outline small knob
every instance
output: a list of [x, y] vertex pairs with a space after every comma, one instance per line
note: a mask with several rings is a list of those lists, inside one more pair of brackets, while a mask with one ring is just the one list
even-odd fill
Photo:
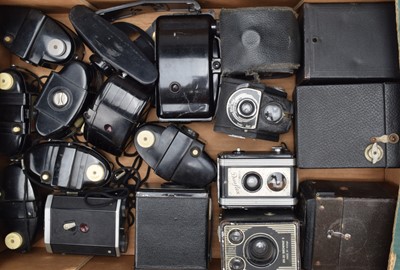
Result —
[[144, 130], [140, 132], [139, 132], [136, 138], [136, 140], [140, 147], [144, 148], [148, 148], [152, 147], [155, 143], [156, 138], [153, 132], [148, 130]]
[[97, 182], [103, 180], [105, 176], [105, 170], [102, 165], [96, 164], [92, 164], [94, 165], [90, 165], [86, 170], [86, 175], [87, 179], [93, 182]]
[[12, 75], [8, 73], [2, 72], [4, 73], [0, 73], [0, 90], [9, 90], [13, 87], [14, 83], [14, 79]]
[[15, 250], [21, 247], [23, 243], [23, 238], [20, 233], [14, 232], [10, 232], [5, 238], [5, 243], [8, 249]]

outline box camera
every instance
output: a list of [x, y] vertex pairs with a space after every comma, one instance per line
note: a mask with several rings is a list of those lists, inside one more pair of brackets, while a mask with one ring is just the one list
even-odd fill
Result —
[[150, 269], [157, 270], [172, 269], [176, 270], [181, 269], [185, 270], [192, 269], [208, 269], [210, 237], [211, 230], [209, 230], [210, 225], [211, 201], [208, 189], [188, 188], [174, 184], [166, 184], [158, 187], [143, 188], [137, 192], [136, 199], [136, 228], [135, 232], [136, 236], [135, 251], [135, 269], [140, 270]]
[[273, 147], [273, 151], [261, 152], [247, 152], [239, 150], [232, 152], [224, 152], [219, 154], [217, 161], [218, 177], [217, 175], [218, 189], [218, 199], [222, 208], [241, 208], [264, 207], [290, 207], [296, 204], [297, 201], [295, 197], [297, 186], [295, 167], [295, 160], [291, 152], [287, 150], [283, 145], [278, 147]]
[[271, 212], [267, 212], [253, 209], [251, 210], [234, 210], [224, 211], [219, 228], [219, 234], [221, 246], [221, 264], [223, 270], [243, 270], [264, 269], [268, 270], [285, 269], [300, 269], [299, 240], [299, 223], [294, 217], [293, 213], [287, 209], [276, 209]]
[[44, 241], [46, 246], [46, 250], [51, 253], [60, 253], [90, 255], [117, 256], [126, 251], [128, 246], [127, 221], [127, 208], [125, 199], [116, 199], [97, 197], [83, 197], [55, 195], [49, 195], [46, 200], [45, 211]]
[[291, 126], [291, 120], [293, 112], [293, 105], [287, 98], [287, 94], [279, 89], [268, 87], [262, 84], [256, 84], [241, 80], [229, 78], [224, 78], [222, 81], [220, 94], [217, 107], [216, 120], [214, 131], [221, 132], [236, 136], [254, 138], [275, 141], [279, 141], [279, 134], [288, 132]]

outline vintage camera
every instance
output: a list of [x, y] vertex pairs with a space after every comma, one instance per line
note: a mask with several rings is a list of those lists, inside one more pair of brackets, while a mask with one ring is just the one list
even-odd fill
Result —
[[44, 241], [46, 246], [46, 250], [50, 253], [60, 253], [90, 255], [118, 256], [122, 253], [126, 252], [128, 244], [128, 230], [127, 207], [125, 199], [118, 199], [98, 197], [86, 197], [55, 195], [48, 195], [45, 207]]
[[43, 204], [41, 199], [37, 192], [33, 188], [31, 183], [24, 173], [20, 164], [11, 164], [3, 169], [0, 180], [0, 224], [5, 226], [1, 229], [5, 234], [4, 241], [7, 247], [7, 248], [20, 252], [25, 252], [30, 251], [39, 230], [42, 224], [43, 216]]
[[246, 152], [239, 149], [233, 152], [226, 152], [220, 153], [217, 160], [218, 172], [217, 180], [219, 204], [224, 208], [242, 208], [265, 207], [293, 207], [297, 202], [296, 198], [297, 184], [295, 168], [295, 159], [292, 153], [284, 146], [277, 147], [273, 147], [273, 151], [263, 152]]
[[193, 187], [204, 187], [215, 180], [217, 171], [215, 163], [205, 151], [205, 145], [198, 140], [198, 134], [193, 130], [184, 126], [180, 126], [170, 125], [166, 127], [150, 124], [145, 124], [137, 132], [134, 139], [134, 143], [138, 153], [143, 159], [154, 171], [157, 175], [168, 181], [172, 181], [178, 184]]
[[23, 163], [26, 173], [31, 180], [44, 185], [48, 185], [54, 188], [70, 190], [82, 190], [80, 189], [99, 187], [105, 185], [111, 176], [111, 166], [107, 159], [98, 152], [93, 149], [81, 144], [56, 141], [41, 143], [34, 146], [24, 153], [23, 159]]
[[84, 134], [86, 140], [97, 147], [110, 153], [117, 156], [122, 155], [131, 136], [135, 134], [136, 128], [144, 121], [146, 110], [150, 104], [151, 96], [145, 87], [128, 77], [123, 78], [117, 75], [113, 75], [105, 82], [104, 82], [94, 103], [84, 114], [85, 121]]
[[43, 88], [41, 95], [36, 103], [35, 108], [37, 110], [36, 129], [40, 135], [52, 138], [61, 138], [71, 133], [71, 129], [76, 121], [88, 104], [94, 97], [94, 92], [100, 83], [100, 76], [94, 68], [82, 62], [76, 61], [72, 61], [59, 72], [52, 72]]
[[32, 133], [34, 125], [32, 119], [33, 119], [32, 104], [32, 93], [38, 92], [38, 88], [34, 84], [34, 77], [28, 72], [15, 67], [11, 67], [2, 71], [0, 75], [0, 140], [2, 143], [0, 153], [9, 156], [20, 154], [24, 150], [31, 145], [32, 139]]
[[254, 270], [263, 269], [267, 270], [288, 269], [295, 270], [300, 269], [299, 238], [299, 223], [296, 219], [291, 211], [287, 209], [261, 210], [225, 210], [222, 215], [219, 230], [219, 238], [221, 245], [221, 262], [223, 270]]
[[69, 29], [64, 25], [54, 20], [40, 11], [35, 9], [22, 7], [5, 6], [1, 6], [0, 19], [0, 38], [4, 46], [22, 59], [33, 64], [47, 67], [54, 68], [59, 64], [65, 64], [72, 60], [79, 60], [83, 58], [84, 54], [84, 48], [83, 44], [76, 34]]
[[288, 132], [291, 126], [291, 122], [293, 111], [293, 105], [287, 98], [287, 94], [279, 89], [268, 87], [262, 84], [256, 84], [241, 80], [229, 78], [222, 78], [221, 90], [218, 101], [214, 131], [227, 133], [234, 136], [254, 138], [275, 141], [279, 141], [279, 134]]
[[205, 14], [198, 15], [183, 15], [161, 16], [156, 20], [156, 56], [159, 73], [158, 86], [156, 90], [156, 99], [157, 115], [161, 121], [177, 122], [200, 121], [209, 121], [214, 117], [219, 84], [219, 77], [221, 70], [221, 63], [219, 53], [219, 45], [216, 36], [216, 21], [211, 15]]
[[210, 254], [211, 198], [208, 190], [199, 188], [188, 188], [174, 184], [165, 184], [161, 186], [144, 187], [136, 193], [136, 227], [135, 233], [136, 237], [135, 252], [135, 269], [139, 270], [162, 269], [168, 269], [181, 270], [194, 269], [203, 270], [208, 269], [208, 265]]

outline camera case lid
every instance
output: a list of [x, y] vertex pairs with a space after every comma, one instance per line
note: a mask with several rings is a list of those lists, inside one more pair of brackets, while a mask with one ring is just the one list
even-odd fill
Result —
[[137, 131], [135, 136], [134, 143], [138, 153], [149, 166], [154, 169], [155, 173], [166, 180], [175, 182], [179, 184], [194, 187], [204, 187], [213, 181], [216, 177], [216, 167], [215, 163], [207, 154], [204, 150], [204, 144], [197, 140], [198, 135], [192, 130], [184, 126], [178, 127], [174, 125], [170, 125], [166, 128], [158, 125], [146, 124]]
[[13, 67], [3, 70], [0, 74], [0, 141], [2, 141], [1, 153], [7, 156], [12, 156], [21, 153], [25, 148], [29, 146], [31, 141], [30, 136], [34, 126], [32, 122], [33, 117], [32, 116], [31, 103], [32, 101], [30, 92], [36, 92], [39, 90], [34, 87], [32, 87], [33, 77], [28, 73]]
[[25, 171], [29, 178], [37, 183], [44, 185], [48, 185], [49, 187], [70, 190], [79, 190], [92, 187], [97, 187], [105, 185], [111, 176], [111, 166], [107, 159], [99, 153], [91, 148], [80, 144], [57, 141], [50, 141], [33, 146], [23, 155], [23, 163]]
[[70, 21], [76, 30], [91, 50], [101, 57], [104, 61], [110, 65], [116, 70], [128, 75], [143, 85], [149, 85], [154, 83], [158, 77], [158, 72], [155, 66], [130, 38], [121, 30], [85, 6], [78, 5], [72, 8], [69, 14]]
[[91, 88], [93, 84], [100, 81], [96, 71], [90, 66], [82, 62], [74, 61], [67, 65], [59, 72], [52, 72], [43, 88], [41, 95], [36, 103], [35, 108], [38, 112], [36, 122], [36, 129], [40, 135], [45, 137], [60, 138], [66, 135], [70, 132], [70, 128], [77, 119], [87, 103], [90, 93]]
[[64, 25], [54, 20], [36, 9], [21, 7], [5, 6], [1, 6], [0, 13], [0, 37], [2, 44], [12, 52], [24, 60], [36, 65], [52, 68], [59, 64], [65, 64], [74, 59], [82, 59], [84, 54], [84, 48], [83, 44], [74, 32], [73, 32]]

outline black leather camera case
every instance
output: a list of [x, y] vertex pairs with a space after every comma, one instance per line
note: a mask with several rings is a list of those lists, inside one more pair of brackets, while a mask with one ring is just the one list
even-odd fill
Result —
[[319, 83], [368, 82], [386, 81], [400, 78], [398, 56], [395, 11], [394, 3], [344, 3], [340, 4], [304, 4], [300, 18], [303, 35], [304, 59], [297, 78], [300, 83]]
[[175, 270], [182, 269], [208, 269], [209, 255], [209, 193], [204, 189], [191, 189], [175, 186], [175, 188], [157, 188], [143, 189], [138, 192], [136, 198], [136, 222], [135, 265], [135, 269], [141, 270], [150, 269], [154, 270], [175, 269]]
[[306, 181], [300, 184], [300, 197], [298, 207], [300, 220], [302, 221], [301, 240], [302, 267], [307, 270], [313, 269], [318, 270], [348, 270], [352, 269], [381, 270], [386, 269], [389, 254], [392, 235], [392, 228], [397, 198], [397, 186], [381, 182]]
[[222, 72], [224, 76], [239, 76], [248, 75], [254, 77], [276, 76], [289, 75], [294, 73], [300, 65], [301, 49], [300, 31], [295, 12], [291, 8], [285, 7], [259, 7], [255, 8], [227, 9], [222, 9], [220, 17], [220, 34], [221, 40]]
[[[298, 168], [337, 168], [390, 167], [400, 167], [400, 158], [398, 154], [400, 150], [400, 144], [397, 140], [400, 133], [400, 84], [360, 84], [352, 85], [300, 86], [295, 90], [295, 126]], [[377, 159], [375, 163], [367, 159], [371, 153], [376, 150]]]

